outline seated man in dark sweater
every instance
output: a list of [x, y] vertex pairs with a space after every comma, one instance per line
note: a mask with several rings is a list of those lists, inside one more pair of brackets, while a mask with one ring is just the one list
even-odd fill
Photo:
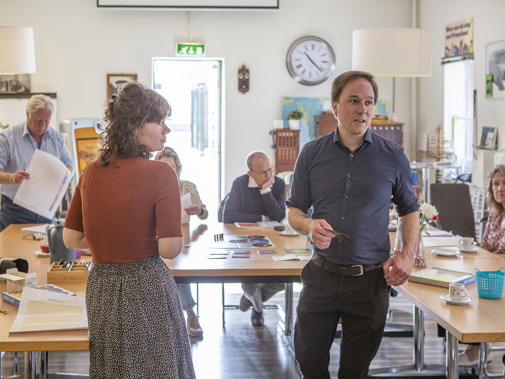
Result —
[[[253, 151], [248, 156], [246, 161], [248, 169], [247, 174], [238, 177], [234, 182], [223, 209], [223, 222], [228, 223], [240, 222], [281, 221], [285, 216], [285, 184], [283, 180], [275, 176], [274, 171], [266, 154], [260, 151]], [[284, 283], [242, 283], [244, 293], [240, 302], [240, 309], [245, 312], [252, 306], [251, 322], [255, 326], [264, 326], [263, 303], [278, 292], [284, 289]]]

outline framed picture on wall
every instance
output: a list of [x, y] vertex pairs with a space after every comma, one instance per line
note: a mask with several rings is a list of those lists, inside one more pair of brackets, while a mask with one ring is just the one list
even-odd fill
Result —
[[109, 99], [113, 96], [117, 95], [127, 82], [137, 81], [137, 74], [107, 74], [107, 99]]
[[15, 94], [30, 93], [30, 74], [13, 74], [11, 75], [0, 75], [0, 94]]
[[505, 98], [505, 40], [500, 41], [493, 42], [486, 44], [486, 75], [491, 75], [492, 84], [489, 98], [490, 97]]
[[479, 148], [491, 150], [495, 149], [497, 140], [497, 127], [483, 126], [481, 136]]

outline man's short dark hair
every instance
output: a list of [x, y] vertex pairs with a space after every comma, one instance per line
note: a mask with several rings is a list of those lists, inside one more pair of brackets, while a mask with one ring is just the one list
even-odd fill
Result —
[[374, 104], [376, 104], [378, 99], [378, 87], [374, 79], [372, 74], [362, 71], [349, 71], [340, 75], [333, 81], [332, 85], [331, 98], [332, 102], [338, 102], [341, 94], [345, 86], [350, 82], [359, 79], [364, 79], [368, 81], [371, 85], [373, 89], [374, 93]]

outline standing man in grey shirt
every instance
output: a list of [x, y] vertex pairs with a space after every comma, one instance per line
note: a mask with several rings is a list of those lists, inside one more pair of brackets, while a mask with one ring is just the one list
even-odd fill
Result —
[[[305, 145], [297, 159], [288, 202], [288, 221], [293, 228], [312, 237], [313, 258], [304, 268], [301, 275], [303, 286], [298, 305], [294, 339], [296, 358], [304, 378], [329, 378], [329, 353], [339, 321], [343, 324], [338, 378], [365, 378], [381, 341], [389, 305], [389, 290], [391, 285], [401, 285], [407, 280], [413, 265], [413, 258], [417, 243], [419, 223], [418, 204], [414, 195], [409, 161], [400, 146], [373, 133], [369, 129], [378, 95], [377, 86], [371, 74], [358, 71], [349, 71], [336, 78], [332, 86], [332, 109], [339, 123], [335, 131]], [[390, 201], [396, 205], [401, 220], [399, 230], [402, 250], [391, 257], [388, 227]], [[350, 239], [337, 238], [333, 230], [346, 234]], [[311, 205], [313, 209], [312, 219], [305, 216]]]
[[22, 181], [30, 179], [30, 174], [26, 170], [36, 149], [52, 154], [59, 159], [72, 173], [74, 170], [73, 162], [65, 145], [63, 135], [58, 131], [48, 126], [56, 107], [50, 97], [39, 94], [31, 97], [28, 102], [26, 108], [27, 121], [10, 127], [0, 133], [0, 187], [1, 199], [0, 232], [12, 223], [49, 223], [53, 222], [12, 202]]

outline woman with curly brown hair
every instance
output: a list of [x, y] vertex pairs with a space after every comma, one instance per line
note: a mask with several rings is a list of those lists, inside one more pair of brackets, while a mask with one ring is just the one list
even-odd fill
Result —
[[150, 160], [152, 152], [162, 150], [170, 130], [164, 122], [171, 112], [170, 106], [162, 96], [138, 83], [128, 83], [116, 97], [109, 102], [105, 114], [106, 128], [104, 141], [97, 160], [87, 165], [75, 190], [65, 222], [64, 241], [68, 248], [90, 248], [94, 264], [87, 281], [86, 298], [90, 338], [90, 378], [156, 378], [191, 379], [195, 377], [183, 314], [174, 279], [169, 269], [161, 258], [172, 259], [178, 256], [182, 247], [180, 194], [176, 175], [170, 167], [162, 162]]

